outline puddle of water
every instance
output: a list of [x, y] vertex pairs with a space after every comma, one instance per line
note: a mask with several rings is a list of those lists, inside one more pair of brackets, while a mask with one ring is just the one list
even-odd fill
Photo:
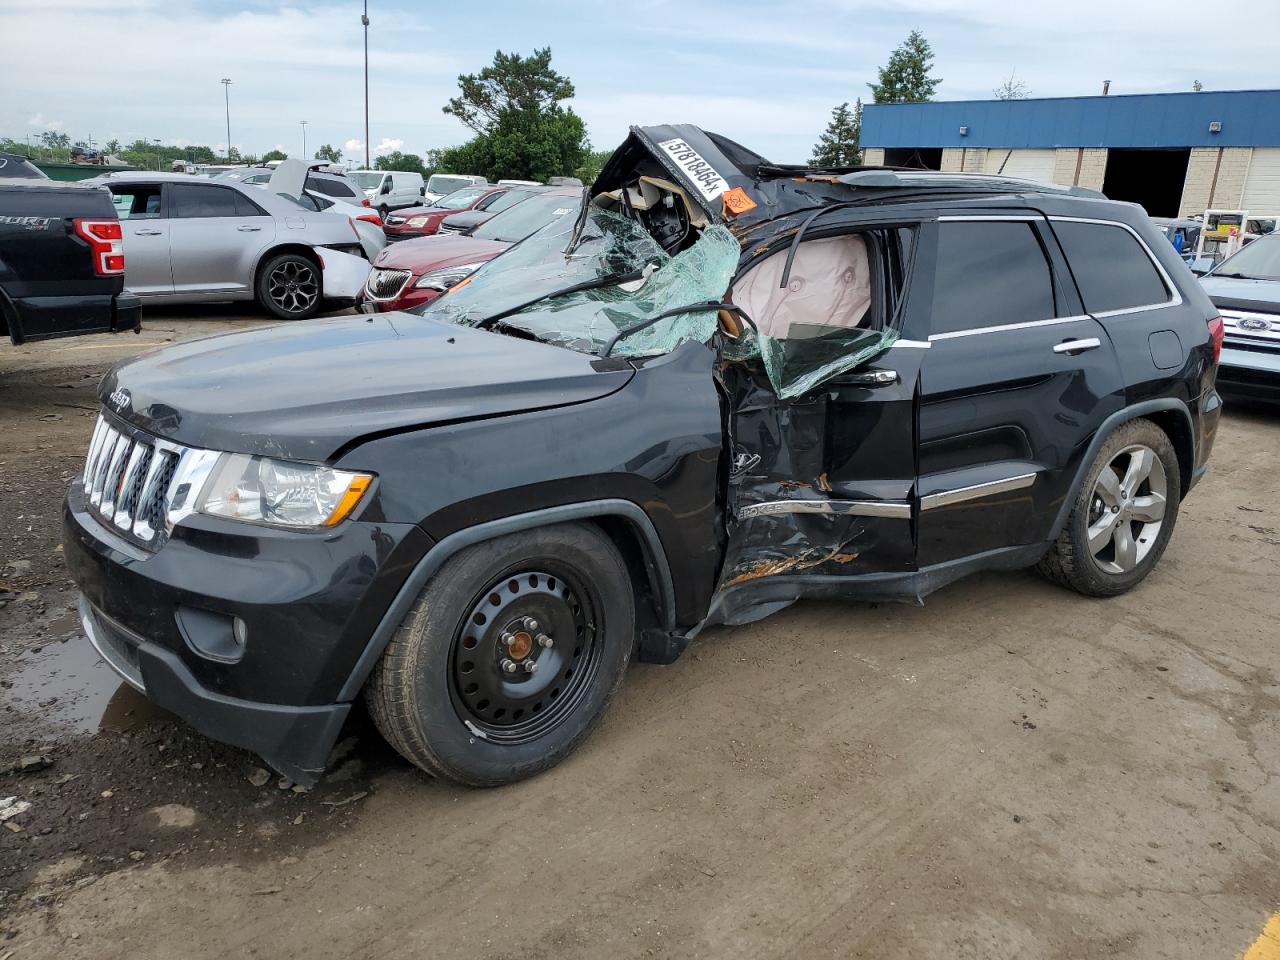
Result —
[[[78, 633], [67, 640], [47, 644], [37, 653], [26, 652], [17, 659], [17, 671], [8, 677], [13, 686], [5, 691], [6, 697], [32, 724], [60, 732], [95, 732], [99, 730], [126, 731], [165, 713], [120, 679], [102, 660], [84, 635]], [[62, 632], [64, 616], [50, 624], [51, 632]], [[73, 614], [68, 614], [74, 627], [79, 625]]]

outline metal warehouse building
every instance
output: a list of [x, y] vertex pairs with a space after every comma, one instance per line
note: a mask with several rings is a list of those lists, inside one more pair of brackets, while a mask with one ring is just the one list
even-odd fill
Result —
[[1108, 197], [1141, 203], [1151, 216], [1194, 216], [1209, 208], [1244, 209], [1257, 216], [1280, 214], [1280, 90], [1241, 91], [872, 105], [865, 106], [862, 130], [865, 163], [914, 166], [951, 171], [995, 173], [1102, 190]]

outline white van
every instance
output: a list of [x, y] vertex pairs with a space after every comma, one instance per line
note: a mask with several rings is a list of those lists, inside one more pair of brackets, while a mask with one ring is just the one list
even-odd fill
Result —
[[384, 219], [390, 210], [421, 204], [425, 188], [422, 174], [396, 171], [356, 170], [346, 175], [362, 191], [369, 203]]
[[433, 174], [427, 182], [424, 195], [427, 205], [433, 204], [438, 200], [460, 189], [473, 186], [487, 184], [487, 179], [482, 176], [447, 174]]

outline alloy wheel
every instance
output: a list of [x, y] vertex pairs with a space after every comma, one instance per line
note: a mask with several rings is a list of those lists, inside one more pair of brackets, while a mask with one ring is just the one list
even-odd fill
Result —
[[1164, 465], [1153, 449], [1136, 443], [1119, 451], [1100, 472], [1091, 494], [1087, 532], [1089, 550], [1100, 568], [1110, 574], [1128, 574], [1144, 561], [1157, 542], [1167, 509], [1167, 480]]
[[278, 265], [269, 275], [267, 287], [268, 294], [274, 303], [283, 311], [289, 313], [302, 313], [311, 308], [319, 297], [320, 289], [315, 270], [311, 265], [299, 260], [286, 260]]

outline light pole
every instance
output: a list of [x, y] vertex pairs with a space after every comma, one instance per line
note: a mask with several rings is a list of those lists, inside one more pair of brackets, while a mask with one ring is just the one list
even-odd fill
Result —
[[302, 128], [302, 158], [305, 162], [308, 158], [307, 156], [306, 139], [306, 128], [308, 121], [301, 119], [300, 124]]
[[[159, 172], [161, 169], [161, 157], [158, 150], [155, 155], [157, 163], [157, 171]], [[158, 148], [162, 140], [153, 138], [152, 141], [154, 145]]]
[[368, 0], [364, 0], [364, 10], [361, 20], [364, 30], [364, 101], [365, 127], [366, 169], [370, 169], [369, 122], [369, 99], [368, 76], [368, 27], [370, 22], [367, 12]]
[[221, 82], [224, 86], [224, 96], [226, 108], [226, 154], [229, 162], [231, 158], [231, 141], [229, 115], [229, 86], [233, 81], [229, 78], [222, 78]]

